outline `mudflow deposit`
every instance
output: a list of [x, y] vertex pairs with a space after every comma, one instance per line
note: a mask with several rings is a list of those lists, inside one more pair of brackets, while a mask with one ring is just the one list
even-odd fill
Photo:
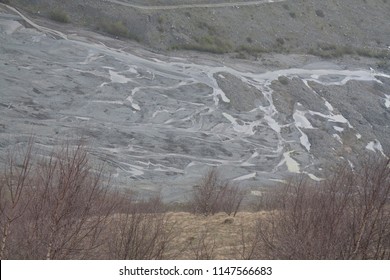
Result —
[[[379, 1], [380, 9], [387, 21], [371, 20], [372, 33], [363, 29], [355, 38], [363, 40], [355, 47], [364, 48], [364, 39], [381, 33], [376, 28], [383, 28], [383, 39], [378, 42], [367, 41], [368, 45], [377, 44], [368, 51], [381, 51], [384, 56], [375, 56], [360, 52], [349, 52], [342, 56], [326, 58], [305, 53], [305, 46], [293, 53], [281, 48], [255, 55], [248, 53], [246, 59], [240, 59], [237, 51], [216, 55], [180, 48], [168, 51], [169, 37], [175, 38], [175, 30], [162, 38], [161, 45], [151, 46], [154, 29], [143, 34], [145, 41], [136, 43], [128, 39], [96, 33], [90, 25], [84, 28], [75, 15], [74, 23], [60, 24], [44, 18], [44, 11], [57, 4], [72, 17], [72, 2], [75, 9], [87, 8], [87, 1], [35, 1], [30, 3], [40, 3], [42, 10], [32, 11], [30, 6], [0, 6], [0, 154], [3, 162], [7, 149], [26, 144], [31, 134], [35, 135], [36, 150], [44, 156], [65, 139], [86, 139], [89, 150], [97, 162], [104, 160], [116, 186], [136, 189], [142, 193], [161, 191], [165, 200], [171, 201], [183, 199], [210, 167], [216, 166], [223, 177], [255, 193], [257, 188], [274, 184], [293, 174], [303, 173], [313, 180], [322, 180], [328, 171], [341, 163], [348, 163], [353, 167], [364, 154], [369, 153], [385, 156], [390, 154], [390, 73], [388, 65], [389, 53], [389, 18], [390, 3]], [[294, 9], [294, 4], [303, 1], [244, 1], [245, 5], [238, 1], [184, 1], [168, 8], [169, 1], [156, 1], [155, 5], [148, 6], [142, 1], [94, 1], [108, 6], [122, 15], [124, 2], [130, 10], [150, 22], [145, 25], [150, 27], [156, 14], [162, 13], [161, 25], [176, 13], [178, 18], [187, 17], [195, 18], [197, 12], [206, 12], [240, 17], [241, 10], [256, 12], [268, 9], [281, 12]], [[313, 10], [317, 15], [308, 16], [307, 30], [311, 31], [310, 20], [317, 18], [322, 19], [333, 11]], [[322, 1], [307, 1], [307, 14], [314, 4]], [[367, 4], [366, 16], [370, 18], [370, 4], [359, 3], [360, 8]], [[246, 43], [261, 42], [262, 37], [253, 37]], [[278, 40], [280, 45], [289, 45], [288, 40]], [[330, 8], [330, 2], [340, 5], [339, 1], [325, 1]], [[275, 34], [289, 32], [275, 29]], [[235, 40], [237, 34], [233, 34], [230, 39]], [[330, 50], [318, 48], [317, 52]], [[218, 27], [211, 32], [218, 34]]]

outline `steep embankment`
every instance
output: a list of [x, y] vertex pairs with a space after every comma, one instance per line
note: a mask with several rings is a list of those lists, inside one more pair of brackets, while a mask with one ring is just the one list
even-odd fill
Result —
[[176, 49], [190, 49], [213, 52], [239, 52], [241, 56], [249, 55], [258, 55], [263, 52], [308, 52], [327, 57], [355, 53], [365, 56], [384, 56], [383, 52], [390, 43], [390, 1], [361, 1], [315, 0], [307, 1], [301, 0], [269, 1], [243, 1], [245, 5], [234, 4], [230, 1], [202, 1], [211, 5], [193, 4], [198, 2], [188, 0], [179, 2], [162, 0], [151, 6], [149, 1], [135, 1], [125, 0], [113, 1], [91, 0], [72, 0], [68, 1], [52, 0], [13, 0], [14, 5], [39, 15], [48, 16], [55, 9], [59, 9], [68, 15], [71, 22], [103, 31], [137, 39], [142, 43], [159, 50]]

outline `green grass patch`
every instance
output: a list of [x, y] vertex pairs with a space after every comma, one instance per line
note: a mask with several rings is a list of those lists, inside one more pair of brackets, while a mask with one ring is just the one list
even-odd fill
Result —
[[67, 13], [64, 11], [60, 9], [55, 9], [50, 12], [49, 17], [51, 20], [62, 23], [69, 23], [70, 21], [70, 19]]
[[360, 56], [376, 58], [381, 59], [390, 59], [390, 51], [381, 49], [383, 50], [381, 50], [368, 48], [357, 48], [356, 51], [356, 53]]
[[128, 29], [123, 21], [119, 21], [113, 22], [105, 21], [100, 24], [98, 29], [104, 32], [105, 33], [112, 35], [116, 37], [120, 37], [125, 38], [137, 40], [136, 36], [135, 36], [129, 32], [129, 29]]
[[210, 35], [206, 35], [198, 38], [195, 38], [195, 42], [194, 43], [176, 46], [173, 47], [173, 49], [179, 49], [192, 50], [196, 51], [203, 52], [218, 54], [222, 54], [231, 52], [232, 50], [230, 43], [218, 37]]
[[360, 56], [381, 59], [390, 59], [390, 53], [388, 50], [368, 48], [357, 48], [350, 46], [343, 46], [328, 44], [322, 43], [324, 44], [318, 44], [316, 48], [309, 49], [309, 54], [315, 55], [324, 58], [334, 58], [341, 57], [345, 55], [356, 55]]
[[263, 53], [267, 53], [270, 51], [260, 46], [253, 46], [245, 45], [241, 45], [235, 50], [240, 53], [244, 53], [248, 55], [254, 56], [258, 56], [262, 54]]
[[313, 48], [309, 50], [309, 54], [310, 54], [324, 58], [334, 58], [341, 57], [344, 55], [350, 55], [355, 54], [353, 47], [349, 46], [340, 46], [331, 44], [327, 44], [323, 43], [324, 44], [318, 44], [316, 48]]

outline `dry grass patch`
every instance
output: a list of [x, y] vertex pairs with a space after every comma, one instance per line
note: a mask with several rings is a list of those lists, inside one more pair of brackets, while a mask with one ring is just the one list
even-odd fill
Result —
[[266, 216], [268, 212], [239, 212], [234, 218], [224, 213], [218, 213], [212, 216], [207, 216], [196, 215], [184, 212], [178, 213], [171, 213], [171, 220], [175, 225], [175, 229], [178, 233], [170, 255], [175, 255], [177, 259], [232, 259], [243, 258], [242, 253], [244, 245], [248, 247], [251, 235], [258, 219]]

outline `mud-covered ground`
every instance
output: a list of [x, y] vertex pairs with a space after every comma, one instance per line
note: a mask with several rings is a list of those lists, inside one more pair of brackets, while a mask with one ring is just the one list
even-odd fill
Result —
[[315, 180], [323, 178], [329, 168], [341, 162], [348, 162], [353, 167], [364, 152], [390, 155], [390, 75], [375, 68], [376, 60], [363, 58], [326, 61], [308, 55], [266, 55], [259, 61], [232, 60], [227, 56], [214, 56], [180, 52], [175, 56], [160, 55], [126, 43], [74, 28], [66, 34], [39, 28], [25, 28], [18, 16], [3, 12], [0, 15], [0, 149], [2, 159], [7, 149], [26, 143], [31, 134], [35, 134], [38, 150], [43, 156], [64, 139], [86, 138], [89, 149], [96, 159], [105, 161], [116, 185], [146, 192], [162, 191], [163, 198], [170, 201], [184, 198], [189, 190], [210, 167], [217, 166], [223, 176], [233, 182], [252, 189], [281, 180], [292, 174], [303, 173]]

